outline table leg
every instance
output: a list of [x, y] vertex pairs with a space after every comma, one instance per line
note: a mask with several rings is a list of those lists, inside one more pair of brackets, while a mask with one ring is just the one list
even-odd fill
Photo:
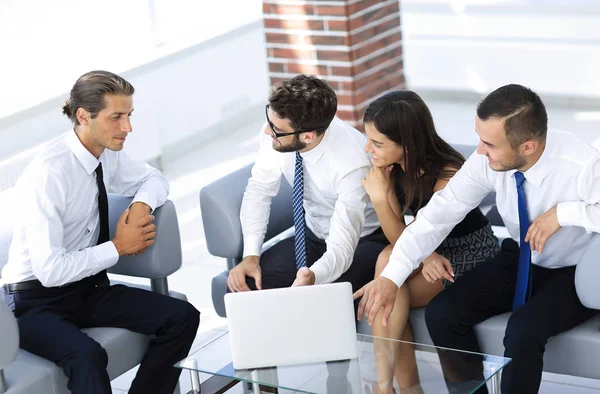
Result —
[[500, 394], [501, 392], [500, 375], [501, 371], [496, 371], [492, 376], [490, 380], [490, 384], [491, 388], [490, 393], [493, 394]]
[[258, 369], [257, 371], [256, 369], [251, 372], [251, 377], [253, 381], [252, 386], [252, 388], [253, 394], [261, 394], [260, 384], [258, 382]]
[[201, 393], [201, 389], [200, 380], [199, 374], [197, 370], [197, 361], [194, 359], [192, 359], [192, 365], [190, 370], [189, 368], [191, 382], [192, 392], [197, 393]]

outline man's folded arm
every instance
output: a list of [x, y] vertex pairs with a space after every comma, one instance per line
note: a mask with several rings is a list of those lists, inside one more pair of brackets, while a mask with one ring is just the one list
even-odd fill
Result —
[[142, 202], [148, 205], [152, 211], [164, 204], [168, 196], [170, 189], [169, 184], [160, 171], [141, 160], [134, 159], [122, 151], [117, 154], [116, 168], [114, 170], [114, 176], [111, 180], [110, 187], [111, 191], [129, 197], [133, 197], [132, 204], [136, 202]]
[[119, 256], [114, 244], [109, 241], [97, 246], [85, 248], [78, 251], [68, 252], [63, 244], [64, 225], [61, 217], [67, 208], [67, 191], [64, 187], [69, 184], [64, 180], [60, 180], [61, 175], [49, 170], [29, 182], [30, 187], [23, 187], [22, 200], [25, 208], [22, 214], [25, 236], [34, 275], [46, 287], [60, 286], [95, 274], [114, 265], [118, 260]]

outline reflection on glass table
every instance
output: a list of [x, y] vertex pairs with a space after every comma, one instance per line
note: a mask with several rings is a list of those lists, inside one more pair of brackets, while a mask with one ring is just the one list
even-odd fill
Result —
[[[233, 369], [229, 336], [226, 330], [211, 331], [201, 345], [192, 349], [190, 355], [174, 366], [191, 371], [193, 389], [189, 394], [197, 392], [207, 393], [222, 393], [242, 381], [244, 392], [260, 393], [265, 392], [275, 393], [279, 392], [352, 394], [399, 393], [472, 393], [485, 384], [491, 393], [500, 393], [500, 372], [511, 360], [498, 356], [467, 352], [357, 334], [358, 358], [349, 360], [254, 369]], [[393, 377], [405, 374], [413, 384], [401, 390]], [[200, 385], [197, 372], [209, 376]], [[303, 340], [311, 339], [308, 335]]]

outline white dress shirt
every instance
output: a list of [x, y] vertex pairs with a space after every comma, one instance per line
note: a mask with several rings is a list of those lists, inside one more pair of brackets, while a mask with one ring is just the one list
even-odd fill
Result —
[[107, 191], [134, 197], [133, 202], [144, 202], [154, 210], [165, 202], [170, 188], [158, 170], [151, 167], [142, 161], [131, 159], [124, 151], [116, 152], [105, 149], [98, 160], [84, 147], [73, 130], [48, 143], [37, 157], [27, 167], [15, 186], [19, 205], [20, 215], [9, 251], [8, 262], [3, 269], [2, 276], [6, 284], [38, 279], [45, 287], [61, 286], [93, 275], [116, 264], [119, 257], [115, 245], [110, 241], [96, 246], [99, 234], [98, 190], [95, 170], [100, 162], [102, 163], [104, 183]]
[[[369, 235], [380, 226], [375, 211], [361, 182], [371, 166], [369, 158], [363, 150], [366, 143], [365, 135], [335, 117], [320, 143], [310, 151], [302, 153], [304, 173], [304, 205], [306, 225], [317, 237], [326, 241], [327, 249], [323, 256], [309, 268], [314, 272], [316, 284], [333, 282], [348, 270], [352, 262], [355, 249], [361, 236]], [[252, 255], [260, 256], [269, 217], [271, 200], [278, 192], [282, 175], [293, 186], [295, 162], [295, 152], [281, 153], [272, 148], [272, 138], [261, 132], [261, 146], [244, 195], [240, 216], [244, 241], [244, 257]]]
[[[532, 251], [532, 263], [549, 269], [576, 265], [595, 232], [600, 232], [600, 153], [591, 146], [571, 133], [548, 130], [545, 150], [539, 160], [523, 174], [526, 179], [524, 187], [530, 224], [539, 216], [556, 206], [560, 229], [548, 239], [541, 254]], [[388, 264], [381, 274], [400, 286], [423, 259], [433, 252], [457, 223], [489, 193], [495, 190], [497, 208], [511, 237], [519, 243], [520, 239], [517, 193], [514, 175], [516, 170], [498, 172], [491, 169], [486, 157], [475, 152], [452, 178], [444, 189], [436, 193], [427, 205], [419, 211], [416, 220], [407, 227], [395, 245]]]

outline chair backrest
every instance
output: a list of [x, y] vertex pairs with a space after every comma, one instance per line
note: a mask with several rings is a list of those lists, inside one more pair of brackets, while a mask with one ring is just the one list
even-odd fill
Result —
[[[214, 256], [237, 259], [241, 257], [243, 250], [243, 244], [241, 226], [239, 215], [243, 196], [250, 175], [253, 164], [250, 164], [202, 188], [199, 197], [204, 230], [208, 251]], [[293, 226], [292, 199], [292, 189], [286, 180], [282, 179], [280, 189], [277, 195], [272, 199], [270, 215], [265, 241], [270, 239]]]
[[[136, 256], [121, 256], [117, 264], [108, 269], [110, 273], [153, 279], [166, 278], [182, 266], [182, 253], [179, 227], [175, 205], [168, 199], [164, 204], [153, 212], [157, 229], [155, 243], [141, 254]], [[117, 222], [123, 211], [131, 204], [132, 198], [114, 194], [109, 194], [109, 217], [110, 237], [114, 236]]]
[[11, 364], [16, 357], [19, 347], [19, 333], [16, 319], [13, 313], [4, 302], [0, 301], [0, 371]]
[[0, 192], [0, 218], [2, 218], [0, 221], [0, 278], [2, 269], [7, 262], [10, 245], [12, 241], [14, 228], [18, 218], [19, 211], [16, 207], [17, 197], [16, 190], [14, 187]]
[[575, 280], [575, 285], [578, 296], [583, 305], [589, 308], [596, 309], [600, 309], [600, 236], [595, 235], [589, 243], [586, 249], [576, 267]]

